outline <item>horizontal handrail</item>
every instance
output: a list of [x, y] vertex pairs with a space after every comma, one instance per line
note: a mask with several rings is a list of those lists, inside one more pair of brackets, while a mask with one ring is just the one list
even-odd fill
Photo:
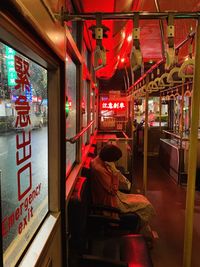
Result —
[[102, 141], [106, 140], [113, 141], [132, 141], [133, 139], [134, 138], [129, 138], [123, 130], [122, 132], [124, 136], [125, 137], [113, 137], [109, 138], [108, 136], [102, 137], [97, 138], [99, 137], [96, 137], [97, 142], [98, 141]]
[[112, 141], [131, 141], [134, 139], [132, 138], [116, 138], [118, 137], [114, 138], [104, 137], [100, 138], [96, 137], [95, 140], [98, 141], [103, 141], [107, 140]]
[[[163, 130], [163, 134], [164, 133], [168, 134], [176, 138], [177, 139], [181, 139], [181, 137], [179, 133], [171, 132], [172, 131]], [[184, 137], [183, 136], [182, 141], [187, 141], [190, 139], [188, 137]]]
[[[160, 19], [158, 20], [167, 19], [169, 15], [169, 14], [173, 14], [174, 18], [179, 19], [198, 19], [199, 15], [199, 12], [181, 12], [173, 11], [175, 12], [170, 11], [162, 12], [150, 12], [142, 11], [140, 12], [108, 12], [100, 13], [101, 14], [103, 20], [118, 20], [123, 19], [121, 20], [128, 19], [133, 19], [133, 17], [137, 14], [139, 14], [139, 18], [143, 20], [146, 19]], [[72, 21], [91, 20], [96, 20], [96, 15], [99, 14], [94, 12], [92, 13], [87, 12], [89, 13], [70, 14], [66, 12], [63, 15], [63, 19], [67, 21], [72, 20]], [[60, 18], [60, 14], [54, 14], [56, 18]]]
[[66, 138], [66, 142], [68, 142], [72, 144], [73, 144], [78, 141], [83, 134], [89, 129], [87, 128], [90, 128], [94, 122], [94, 120], [90, 122], [87, 126], [88, 127], [84, 127], [83, 130], [73, 137], [71, 138]]

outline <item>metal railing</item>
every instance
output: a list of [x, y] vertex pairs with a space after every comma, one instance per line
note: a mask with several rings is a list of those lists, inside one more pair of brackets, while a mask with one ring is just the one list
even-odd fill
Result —
[[168, 18], [169, 14], [171, 14], [177, 19], [198, 19], [198, 18], [200, 14], [199, 12], [179, 12], [175, 11], [157, 12], [150, 12], [143, 11], [139, 12], [110, 12], [98, 13], [92, 12], [94, 13], [89, 13], [69, 14], [68, 12], [64, 12], [61, 14], [56, 13], [53, 15], [57, 18], [60, 18], [66, 21], [70, 21], [68, 20], [75, 21], [96, 20], [96, 18], [97, 14], [101, 14], [102, 18], [102, 20], [124, 20], [133, 19], [135, 15], [139, 14], [139, 18], [143, 20], [146, 19], [150, 20], [155, 19], [163, 20]]
[[86, 127], [84, 127], [82, 131], [75, 135], [74, 137], [70, 138], [66, 138], [66, 142], [68, 142], [72, 144], [77, 143], [75, 142], [79, 142], [78, 141], [83, 134], [93, 125], [94, 121], [95, 120], [91, 121]]

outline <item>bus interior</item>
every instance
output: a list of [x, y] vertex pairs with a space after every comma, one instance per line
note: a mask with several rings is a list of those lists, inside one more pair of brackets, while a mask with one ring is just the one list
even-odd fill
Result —
[[[16, 0], [0, 0], [0, 214], [1, 220], [0, 265], [6, 267], [193, 267], [199, 267], [200, 231], [199, 221], [200, 207], [200, 121], [199, 114], [200, 92], [200, 3], [196, 0], [175, 1], [155, 0]], [[139, 196], [148, 200], [156, 212], [148, 223], [149, 237], [142, 232], [142, 220], [138, 210], [125, 212], [111, 205], [95, 205], [93, 185], [96, 178], [92, 167], [104, 147], [109, 144], [118, 147], [123, 155], [114, 163], [117, 173], [121, 173], [129, 185], [122, 193], [128, 198]], [[116, 189], [115, 193], [109, 191], [110, 196], [120, 191]], [[109, 216], [116, 212], [116, 217]]]

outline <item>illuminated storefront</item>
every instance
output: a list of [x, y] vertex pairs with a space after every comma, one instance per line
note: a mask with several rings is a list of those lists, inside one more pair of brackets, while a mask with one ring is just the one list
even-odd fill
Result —
[[103, 130], [109, 129], [112, 130], [120, 130], [125, 129], [127, 120], [127, 103], [124, 97], [120, 97], [122, 96], [118, 94], [117, 95], [113, 95], [111, 90], [111, 94], [110, 92], [109, 95], [104, 95], [100, 96], [99, 106], [100, 114], [100, 128]]

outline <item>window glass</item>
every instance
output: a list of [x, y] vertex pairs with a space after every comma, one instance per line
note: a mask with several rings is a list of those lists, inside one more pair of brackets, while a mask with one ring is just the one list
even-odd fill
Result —
[[173, 111], [173, 130], [176, 132], [181, 132], [182, 130], [186, 133], [189, 133], [190, 128], [191, 112], [191, 95], [189, 96], [184, 96], [183, 109], [183, 128], [182, 125], [182, 117], [181, 112], [182, 100], [182, 96], [180, 95], [173, 100], [170, 100], [174, 102], [173, 105], [174, 110]]
[[191, 112], [191, 96], [185, 96], [184, 99], [183, 117], [184, 123], [184, 128], [183, 130], [187, 133], [189, 133], [190, 128]]
[[127, 101], [119, 91], [113, 92], [115, 91], [110, 91], [109, 94], [100, 95], [99, 108], [100, 129], [103, 130], [125, 130], [126, 128], [127, 108]]
[[[95, 95], [94, 90], [91, 90], [90, 99], [90, 120], [93, 121], [94, 119], [94, 105]], [[91, 126], [90, 134], [93, 134], [94, 132], [94, 123], [92, 127]]]
[[14, 266], [33, 236], [48, 211], [48, 132], [47, 121], [48, 115], [47, 84], [47, 70], [22, 55], [16, 51], [0, 42], [0, 170], [2, 221], [3, 256], [4, 266]]
[[[88, 97], [88, 81], [86, 80], [84, 80], [83, 98], [82, 102], [82, 106], [83, 122], [83, 127], [87, 127], [87, 114], [88, 108], [87, 103], [88, 105], [87, 101]], [[83, 136], [83, 147], [86, 143], [87, 141], [87, 131], [86, 131]]]
[[[160, 101], [159, 97], [150, 97], [148, 103], [148, 120], [149, 126], [154, 127], [159, 126], [160, 120], [159, 101]], [[145, 121], [145, 98], [135, 99], [135, 104], [134, 108], [135, 118], [137, 121], [137, 123], [141, 123]], [[162, 101], [161, 110], [161, 126], [165, 126], [167, 125], [168, 115], [168, 103], [164, 101]]]
[[91, 56], [90, 52], [87, 47], [84, 41], [83, 48], [84, 52], [84, 56], [86, 64], [87, 67], [90, 72], [90, 68]]
[[69, 21], [68, 23], [67, 21], [67, 25], [70, 32], [72, 36], [74, 41], [77, 43], [77, 33], [76, 35], [77, 31], [77, 23], [73, 21]]
[[[77, 43], [77, 22], [75, 21], [68, 21], [67, 24], [68, 28], [72, 35], [74, 41]], [[69, 13], [74, 13], [74, 9], [70, 0], [67, 0], [66, 2], [66, 6], [68, 10]]]
[[[66, 113], [67, 111], [66, 118], [66, 136], [67, 138], [71, 138], [75, 136], [76, 134], [76, 107], [77, 109], [76, 102], [76, 66], [69, 56], [67, 57], [66, 66], [66, 98], [67, 96], [66, 103]], [[72, 166], [75, 161], [76, 151], [76, 145], [68, 142], [66, 142], [66, 158], [67, 174], [68, 174]]]

